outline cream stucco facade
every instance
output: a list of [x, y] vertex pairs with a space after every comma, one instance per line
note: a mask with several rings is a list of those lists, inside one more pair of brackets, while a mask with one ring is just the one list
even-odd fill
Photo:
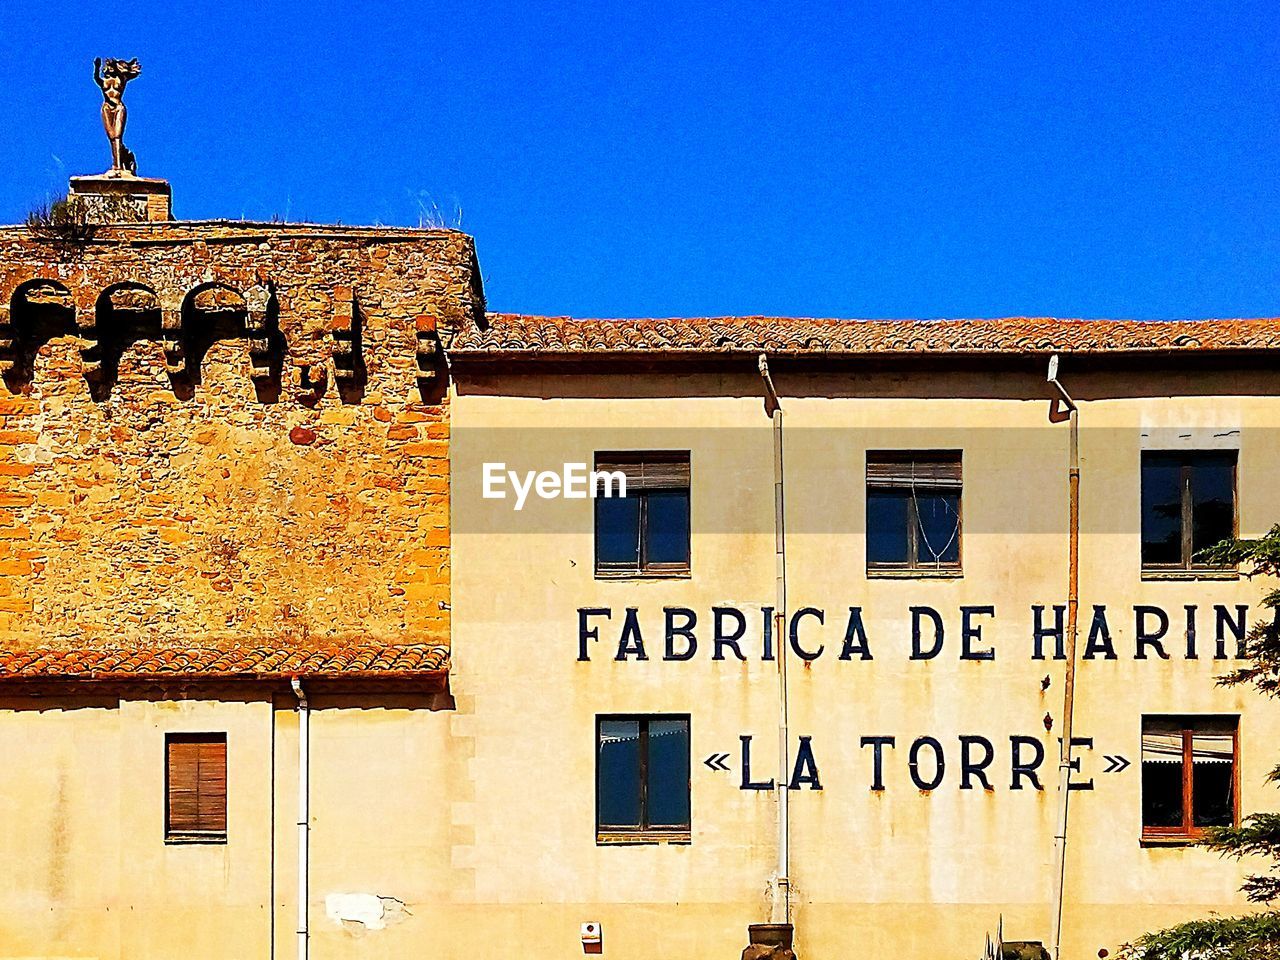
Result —
[[[776, 838], [776, 793], [740, 789], [740, 737], [751, 735], [753, 778], [776, 770], [775, 664], [761, 660], [759, 609], [774, 598], [772, 441], [758, 380], [746, 361], [737, 373], [479, 374], [459, 387], [454, 424], [455, 688], [476, 698], [474, 782], [479, 801], [477, 893], [550, 918], [545, 903], [569, 904], [603, 925], [607, 954], [643, 956], [656, 935], [700, 955], [732, 956], [744, 944], [744, 924], [766, 920]], [[823, 790], [795, 790], [791, 802], [793, 916], [800, 956], [884, 955], [915, 958], [975, 955], [1002, 914], [1006, 936], [1050, 942], [1057, 741], [1042, 723], [1047, 713], [1061, 726], [1062, 662], [1032, 659], [1032, 607], [1064, 602], [1067, 571], [1067, 426], [1048, 422], [1049, 397], [1038, 359], [991, 371], [778, 373], [784, 413], [789, 608], [825, 611], [800, 629], [804, 648], [826, 647], [810, 664], [791, 656], [791, 740], [810, 735]], [[1239, 441], [1239, 531], [1259, 535], [1278, 517], [1275, 376], [1156, 371], [1144, 364], [1092, 374], [1084, 360], [1068, 364], [1070, 386], [1082, 400], [1081, 650], [1094, 604], [1106, 604], [1118, 659], [1080, 663], [1075, 735], [1094, 739], [1079, 776], [1095, 786], [1072, 797], [1063, 957], [1084, 959], [1167, 922], [1246, 907], [1236, 888], [1247, 868], [1197, 848], [1141, 845], [1141, 723], [1143, 714], [1239, 714], [1242, 809], [1266, 809], [1272, 798], [1265, 783], [1280, 718], [1251, 692], [1215, 688], [1213, 605], [1257, 604], [1262, 585], [1244, 580], [1150, 580], [1139, 574], [1139, 457], [1144, 444]], [[477, 496], [481, 463], [497, 459], [524, 470], [587, 461], [600, 449], [689, 449], [691, 462], [692, 572], [687, 579], [614, 581], [594, 578], [591, 503], [578, 501], [513, 505]], [[692, 832], [690, 845], [612, 846], [594, 842], [593, 718], [608, 713], [689, 713], [692, 733]], [[869, 579], [864, 554], [866, 450], [903, 448], [961, 449], [964, 465], [962, 578]], [[710, 610], [723, 604], [748, 611], [747, 662], [712, 660]], [[1167, 660], [1135, 660], [1133, 605], [1156, 604], [1171, 613]], [[907, 775], [907, 748], [919, 736], [934, 736], [944, 747], [949, 770], [939, 788], [921, 792]], [[702, 647], [687, 663], [663, 660], [664, 607], [696, 610]], [[1044, 745], [1043, 790], [1010, 790], [1010, 735], [1036, 736]], [[996, 746], [991, 789], [960, 790], [960, 735], [983, 735]], [[911, 661], [909, 608], [936, 608], [947, 626], [943, 652], [933, 660]], [[960, 609], [993, 605], [981, 636], [994, 661], [960, 660]], [[615, 660], [623, 610], [638, 607], [649, 660]], [[838, 659], [850, 606], [861, 607], [874, 661]], [[579, 608], [610, 608], [588, 660], [579, 661]], [[866, 735], [897, 738], [884, 755], [883, 791], [872, 791], [872, 749], [859, 744]], [[1180, 618], [1187, 603], [1199, 605], [1199, 660], [1187, 660]], [[731, 772], [714, 772], [700, 761], [717, 751], [730, 754]], [[1106, 775], [1105, 754], [1131, 759], [1128, 770]]]

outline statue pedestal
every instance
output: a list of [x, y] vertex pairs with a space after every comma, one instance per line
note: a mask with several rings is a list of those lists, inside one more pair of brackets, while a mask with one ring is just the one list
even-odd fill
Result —
[[166, 180], [109, 173], [100, 175], [71, 177], [69, 183], [68, 200], [85, 206], [90, 222], [139, 222], [172, 220], [170, 183]]

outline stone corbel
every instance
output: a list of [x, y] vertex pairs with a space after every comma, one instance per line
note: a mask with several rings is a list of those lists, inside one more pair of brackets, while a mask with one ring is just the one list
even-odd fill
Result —
[[271, 375], [271, 346], [269, 324], [269, 309], [271, 301], [271, 292], [265, 285], [259, 284], [248, 289], [244, 295], [246, 306], [246, 332], [249, 339], [249, 348], [251, 367], [251, 377], [255, 380], [269, 379]]
[[7, 299], [0, 306], [0, 375], [8, 374], [16, 365], [18, 352], [17, 333], [12, 323], [12, 317], [10, 305]]
[[186, 372], [187, 361], [184, 340], [182, 298], [182, 293], [165, 293], [160, 298], [162, 337], [162, 347], [165, 358], [167, 372], [172, 375], [180, 375]]
[[80, 349], [83, 375], [88, 379], [93, 380], [102, 377], [102, 350], [100, 340], [98, 305], [93, 289], [86, 285], [72, 291], [75, 307], [75, 321], [78, 335], [81, 340]]
[[436, 318], [429, 315], [419, 315], [415, 322], [417, 342], [417, 377], [419, 381], [430, 381], [436, 377], [440, 344], [438, 336]]
[[355, 321], [356, 315], [355, 301], [352, 287], [340, 286], [334, 290], [334, 311], [330, 326], [335, 376], [339, 381], [349, 381], [355, 378], [360, 345]]

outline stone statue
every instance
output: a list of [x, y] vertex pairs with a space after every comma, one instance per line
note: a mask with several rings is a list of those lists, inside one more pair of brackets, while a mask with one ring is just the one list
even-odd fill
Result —
[[112, 157], [112, 166], [106, 177], [136, 176], [136, 160], [133, 154], [122, 142], [128, 112], [122, 100], [126, 84], [140, 75], [140, 66], [136, 58], [129, 60], [95, 58], [94, 78], [101, 89], [103, 97], [101, 112], [104, 128], [111, 145]]

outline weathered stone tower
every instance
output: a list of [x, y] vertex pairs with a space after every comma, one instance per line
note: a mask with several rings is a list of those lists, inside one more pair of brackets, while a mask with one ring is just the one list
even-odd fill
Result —
[[191, 644], [293, 640], [309, 643], [345, 639], [447, 642], [449, 588], [446, 375], [438, 348], [442, 337], [481, 314], [483, 301], [472, 239], [458, 232], [233, 222], [99, 224], [78, 237], [36, 236], [25, 227], [0, 228], [0, 418], [0, 469], [7, 481], [0, 497], [0, 641], [6, 645]]

